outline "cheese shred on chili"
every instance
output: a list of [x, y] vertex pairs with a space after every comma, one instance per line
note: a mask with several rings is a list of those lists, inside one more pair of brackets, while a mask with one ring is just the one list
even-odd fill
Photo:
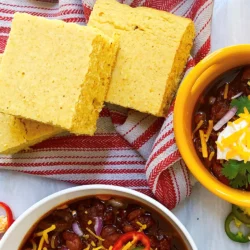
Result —
[[200, 137], [202, 150], [202, 154], [203, 158], [207, 158], [208, 156], [207, 146], [204, 134], [204, 131], [203, 130], [199, 130]]
[[32, 250], [37, 250], [37, 245], [33, 239], [30, 241], [32, 245]]
[[96, 235], [91, 229], [87, 228], [86, 229], [87, 231], [96, 238], [101, 241], [104, 241], [104, 239]]
[[43, 245], [45, 240], [43, 236], [42, 236], [39, 243], [38, 250], [42, 250]]
[[228, 95], [229, 84], [225, 84], [224, 93], [224, 99], [227, 99]]
[[213, 129], [213, 120], [209, 120], [209, 123], [207, 131], [205, 137], [206, 135], [206, 143], [208, 141], [211, 133]]
[[213, 150], [209, 155], [209, 161], [211, 161], [215, 154], [215, 152]]
[[143, 224], [138, 221], [136, 221], [136, 224], [140, 226], [140, 229], [137, 231], [141, 232], [146, 229], [147, 229], [147, 225], [145, 224]]
[[98, 246], [100, 247], [93, 248], [93, 250], [97, 250], [106, 249], [102, 246]]
[[194, 135], [200, 128], [203, 124], [205, 122], [202, 120], [200, 120], [195, 129], [193, 132]]

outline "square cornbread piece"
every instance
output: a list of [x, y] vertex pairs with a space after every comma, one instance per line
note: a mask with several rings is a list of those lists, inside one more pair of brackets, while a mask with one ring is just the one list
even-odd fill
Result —
[[[11, 115], [0, 113], [0, 154], [13, 154], [21, 150], [26, 149], [33, 145], [51, 137], [56, 134], [60, 133], [61, 129], [44, 124], [29, 120], [21, 119]], [[2, 54], [0, 54], [0, 64], [2, 59]]]
[[103, 105], [104, 100], [109, 86], [111, 72], [116, 56], [118, 42], [100, 32], [96, 29], [58, 20], [51, 20], [22, 13], [16, 13], [13, 20], [10, 34], [4, 54], [0, 71], [0, 111], [9, 114], [28, 119], [35, 120], [40, 122], [57, 126], [70, 131], [76, 134], [84, 134], [93, 135], [96, 129], [96, 122]]
[[107, 102], [131, 108], [158, 116], [165, 116], [173, 96], [175, 95], [178, 85], [192, 46], [195, 33], [193, 22], [189, 19], [184, 18], [162, 11], [143, 7], [133, 8], [125, 4], [121, 4], [115, 0], [97, 0], [89, 20], [88, 26], [95, 27], [101, 30], [111, 37], [115, 31], [120, 34], [120, 47], [117, 58], [117, 61], [113, 71], [110, 87], [106, 99]]

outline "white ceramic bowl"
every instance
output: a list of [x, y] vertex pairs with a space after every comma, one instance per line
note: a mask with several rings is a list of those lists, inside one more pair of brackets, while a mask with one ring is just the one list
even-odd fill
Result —
[[67, 189], [56, 193], [45, 198], [38, 202], [22, 214], [14, 223], [4, 236], [0, 242], [0, 250], [18, 250], [23, 240], [27, 233], [38, 220], [45, 214], [54, 208], [68, 201], [89, 196], [92, 196], [100, 194], [105, 195], [114, 195], [135, 200], [151, 208], [157, 212], [173, 225], [173, 226], [179, 233], [182, 238], [188, 247], [188, 250], [198, 250], [193, 240], [187, 230], [175, 216], [175, 215], [162, 205], [160, 203], [149, 197], [136, 191], [125, 188], [115, 186], [103, 185], [88, 185], [84, 186], [80, 186]]

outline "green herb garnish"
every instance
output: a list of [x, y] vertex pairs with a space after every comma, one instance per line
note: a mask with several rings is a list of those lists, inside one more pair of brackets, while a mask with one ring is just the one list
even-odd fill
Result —
[[247, 96], [243, 96], [232, 100], [230, 106], [233, 107], [237, 107], [237, 113], [235, 114], [239, 115], [240, 113], [244, 113], [244, 107], [246, 107], [249, 112], [250, 110], [250, 101]]
[[234, 188], [238, 188], [245, 187], [247, 188], [250, 183], [250, 162], [245, 163], [242, 161], [233, 160], [229, 160], [224, 164], [223, 165], [222, 174], [230, 180], [230, 185]]

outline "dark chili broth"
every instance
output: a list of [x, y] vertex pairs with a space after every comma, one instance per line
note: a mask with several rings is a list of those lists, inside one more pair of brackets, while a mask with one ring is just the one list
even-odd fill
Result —
[[[151, 208], [137, 201], [130, 199], [117, 196], [112, 196], [112, 199], [116, 199], [124, 201], [130, 207], [131, 211], [138, 209], [139, 207], [145, 209], [146, 213], [144, 214], [150, 214], [158, 226], [158, 228], [165, 232], [171, 241], [171, 248], [157, 248], [157, 250], [187, 250], [189, 249], [184, 242], [181, 235], [177, 232], [173, 225], [157, 212]], [[66, 204], [71, 210], [75, 210], [80, 204], [90, 199], [94, 199], [99, 200], [94, 196], [90, 196], [83, 199], [79, 198], [62, 204], [53, 209], [47, 213], [40, 219], [32, 227], [26, 235], [24, 239], [19, 248], [19, 250], [32, 250], [32, 246], [29, 242], [33, 234], [42, 231], [42, 230], [38, 228], [40, 222], [45, 220], [55, 211], [57, 211], [57, 208], [62, 206]], [[107, 201], [100, 201], [105, 203]], [[57, 249], [62, 249], [60, 248], [54, 248]], [[48, 248], [50, 250], [53, 248]], [[40, 243], [38, 242], [37, 246]], [[146, 229], [145, 232], [146, 234]]]

